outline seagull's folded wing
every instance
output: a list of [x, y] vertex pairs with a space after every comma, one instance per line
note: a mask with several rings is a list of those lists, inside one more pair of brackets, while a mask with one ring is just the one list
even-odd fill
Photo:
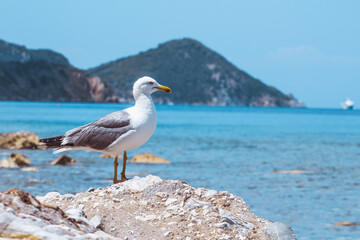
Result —
[[67, 147], [87, 147], [96, 150], [103, 150], [114, 142], [122, 135], [133, 129], [130, 123], [130, 118], [128, 113], [124, 111], [118, 111], [110, 114], [91, 123], [71, 130], [66, 133], [62, 146]]

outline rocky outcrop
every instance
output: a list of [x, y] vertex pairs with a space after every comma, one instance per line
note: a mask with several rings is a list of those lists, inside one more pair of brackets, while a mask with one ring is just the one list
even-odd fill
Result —
[[97, 231], [86, 218], [80, 218], [76, 219], [71, 217], [59, 208], [51, 205], [42, 204], [30, 194], [19, 189], [14, 188], [0, 193], [0, 238], [10, 239], [30, 239], [34, 240], [47, 239], [110, 239], [113, 238], [102, 231]]
[[31, 165], [31, 162], [29, 158], [22, 154], [18, 153], [12, 153], [9, 158], [6, 158], [0, 161], [0, 168], [17, 168]]
[[52, 165], [72, 165], [77, 163], [77, 161], [73, 158], [71, 158], [65, 155], [63, 155], [59, 157], [58, 158], [51, 162], [49, 163]]
[[170, 164], [170, 161], [152, 154], [148, 153], [144, 153], [142, 154], [138, 154], [134, 155], [130, 161], [130, 162], [137, 163], [145, 163], [162, 164]]
[[39, 142], [39, 137], [34, 133], [26, 131], [20, 131], [18, 132], [14, 132], [4, 133], [0, 134], [0, 148], [5, 149], [44, 149], [47, 147], [40, 143]]
[[[5, 227], [2, 231], [8, 234], [27, 234], [38, 237], [45, 237], [35, 230], [43, 229], [41, 234], [55, 234], [55, 228], [57, 234], [62, 234], [64, 238], [74, 238], [77, 231], [76, 238], [102, 238], [109, 239], [113, 238], [120, 239], [262, 239], [266, 240], [295, 239], [291, 229], [285, 225], [268, 221], [251, 213], [243, 199], [227, 192], [221, 192], [200, 188], [194, 188], [184, 182], [171, 180], [164, 180], [152, 175], [142, 178], [136, 177], [125, 182], [112, 185], [108, 187], [95, 189], [91, 188], [83, 193], [62, 195], [56, 192], [51, 192], [43, 196], [39, 196], [34, 200], [22, 200], [21, 206], [26, 203], [32, 211], [26, 211], [23, 218], [28, 219], [36, 219], [32, 222], [33, 228], [29, 227], [26, 232], [22, 232], [18, 229]], [[20, 199], [16, 200], [12, 200], [5, 203], [1, 200], [0, 206], [7, 215], [11, 222], [10, 227], [20, 222], [20, 214], [15, 205], [20, 203]], [[57, 221], [51, 223], [39, 216], [42, 209], [53, 212]], [[59, 226], [60, 222], [68, 228]]]

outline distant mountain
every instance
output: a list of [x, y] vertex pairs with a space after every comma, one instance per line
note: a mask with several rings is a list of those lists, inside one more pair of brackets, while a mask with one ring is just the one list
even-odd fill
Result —
[[117, 99], [113, 94], [113, 90], [105, 85], [99, 78], [89, 76], [83, 71], [72, 67], [64, 56], [50, 50], [29, 50], [25, 47], [13, 44], [0, 40], [0, 100], [19, 100], [42, 101], [77, 101], [94, 102], [117, 101]]
[[195, 40], [189, 39], [184, 39], [180, 40], [175, 40], [160, 44], [157, 48], [142, 52], [134, 56], [119, 59], [88, 70], [87, 73], [92, 76], [97, 76], [114, 89], [115, 93], [123, 101], [129, 102], [133, 101], [131, 89], [134, 80], [145, 75], [153, 77], [163, 84], [172, 88], [174, 92], [170, 95], [166, 94], [154, 94], [154, 101], [162, 103], [189, 104], [224, 105], [296, 107], [305, 107], [302, 103], [298, 101], [291, 95], [286, 95], [274, 88], [266, 85], [233, 65], [223, 57]]
[[194, 40], [190, 39], [183, 39], [170, 41], [160, 45], [156, 48], [138, 54], [134, 56], [119, 59], [85, 71], [73, 67], [63, 55], [49, 50], [30, 50], [21, 46], [0, 40], [0, 100], [60, 101], [101, 102], [133, 102], [132, 85], [136, 79], [145, 75], [153, 77], [163, 84], [173, 88], [173, 94], [154, 94], [154, 101], [158, 103], [217, 105], [266, 106], [295, 107], [303, 107], [302, 103], [297, 101], [292, 95], [286, 95], [274, 88], [266, 85], [233, 65], [220, 55]]

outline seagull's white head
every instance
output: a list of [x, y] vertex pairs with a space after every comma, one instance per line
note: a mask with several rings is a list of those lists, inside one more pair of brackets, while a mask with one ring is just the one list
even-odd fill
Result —
[[140, 78], [134, 83], [133, 88], [133, 93], [135, 97], [141, 94], [149, 95], [156, 91], [163, 91], [169, 93], [171, 93], [172, 92], [170, 88], [165, 86], [160, 85], [156, 80], [150, 77], [146, 76], [141, 78]]

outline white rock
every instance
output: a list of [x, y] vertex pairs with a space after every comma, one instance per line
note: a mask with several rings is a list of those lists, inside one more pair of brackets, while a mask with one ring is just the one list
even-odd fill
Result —
[[142, 178], [135, 176], [134, 178], [129, 180], [122, 183], [122, 185], [133, 192], [141, 192], [147, 187], [160, 182], [163, 180], [160, 177], [156, 176], [149, 175], [144, 178]]
[[76, 208], [72, 208], [65, 211], [65, 212], [70, 218], [79, 219], [80, 217], [84, 217], [85, 214], [84, 213], [81, 209]]
[[145, 217], [145, 221], [151, 221], [156, 219], [158, 217], [155, 215], [148, 215]]
[[56, 192], [50, 192], [48, 193], [44, 196], [37, 196], [36, 199], [41, 202], [45, 202], [50, 201], [54, 199], [60, 198], [61, 194], [60, 196], [60, 193]]
[[164, 199], [168, 197], [168, 193], [164, 192], [157, 192], [155, 195], [159, 197]]
[[79, 239], [85, 239], [80, 233], [78, 230], [72, 229], [63, 225], [49, 225], [39, 218], [32, 216], [28, 219], [25, 213], [21, 218], [11, 213], [0, 209], [0, 218], [1, 234], [7, 235], [32, 235], [35, 237], [42, 239], [68, 239], [72, 238]]
[[104, 232], [99, 230], [100, 231], [98, 231], [93, 234], [97, 236], [97, 239], [104, 239], [117, 240], [118, 238], [112, 236]]
[[232, 213], [224, 210], [220, 208], [219, 211], [221, 218], [222, 222], [224, 222], [228, 223], [232, 225], [234, 225], [239, 228], [248, 229], [246, 230], [251, 230], [255, 227], [252, 223], [248, 222], [241, 221], [241, 222], [236, 218], [235, 217]]
[[148, 203], [148, 201], [144, 200], [142, 200], [138, 203], [141, 205], [146, 206]]
[[164, 218], [167, 218], [172, 217], [172, 214], [170, 213], [165, 213], [164, 216]]
[[142, 221], [146, 221], [147, 220], [143, 217], [139, 216], [135, 216], [135, 219], [138, 220]]
[[221, 223], [214, 224], [215, 227], [222, 228], [231, 229], [231, 227], [229, 223], [225, 222], [221, 222]]
[[102, 221], [102, 220], [101, 216], [97, 215], [96, 215], [90, 219], [90, 223], [95, 229], [101, 225]]
[[198, 196], [200, 196], [201, 198], [202, 194], [202, 189], [201, 188], [197, 188], [194, 193]]
[[99, 205], [98, 201], [97, 203], [96, 201], [93, 206], [93, 208], [97, 208]]
[[167, 237], [171, 235], [173, 233], [170, 231], [168, 231], [164, 233], [164, 237]]
[[167, 199], [167, 201], [165, 203], [166, 206], [170, 205], [178, 201], [178, 199], [174, 198], [171, 198]]
[[99, 193], [98, 196], [102, 197], [106, 195], [106, 193], [102, 191], [102, 192]]
[[194, 208], [190, 213], [190, 216], [197, 217], [199, 215]]
[[201, 208], [205, 206], [211, 207], [213, 205], [210, 203], [201, 201], [195, 198], [191, 197], [185, 205], [186, 208], [192, 209], [197, 208]]
[[172, 205], [168, 207], [167, 206], [166, 210], [171, 211], [176, 211], [179, 207], [176, 205]]
[[179, 223], [176, 222], [168, 222], [167, 225], [175, 225]]
[[217, 195], [217, 191], [213, 190], [210, 190], [206, 192], [205, 195], [204, 195], [206, 199], [209, 199], [215, 197]]
[[203, 214], [206, 215], [211, 211], [207, 208], [203, 210]]

